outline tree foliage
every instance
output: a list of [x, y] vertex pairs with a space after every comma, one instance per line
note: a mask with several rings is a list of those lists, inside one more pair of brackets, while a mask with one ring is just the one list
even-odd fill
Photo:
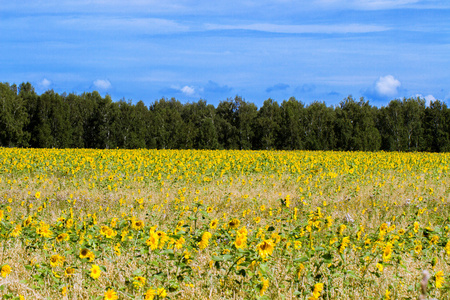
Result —
[[267, 99], [260, 108], [238, 96], [224, 100], [215, 107], [204, 100], [183, 104], [175, 98], [168, 99], [164, 98], [154, 101], [148, 108], [142, 100], [135, 104], [124, 99], [114, 102], [109, 95], [102, 97], [97, 91], [80, 94], [59, 95], [50, 89], [39, 96], [29, 82], [17, 86], [0, 82], [0, 147], [109, 148], [208, 149], [269, 149], [292, 150], [393, 151], [431, 151], [435, 152], [450, 151], [450, 110], [444, 102], [436, 100], [427, 105], [424, 99], [414, 98], [394, 99], [385, 106], [378, 109], [363, 98], [356, 100], [350, 96], [344, 99], [335, 107], [316, 101], [306, 105], [293, 97], [279, 104], [273, 99]]

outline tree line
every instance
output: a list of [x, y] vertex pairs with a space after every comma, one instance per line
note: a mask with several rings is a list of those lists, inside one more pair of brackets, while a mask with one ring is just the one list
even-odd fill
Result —
[[97, 91], [80, 94], [58, 94], [51, 89], [40, 95], [36, 94], [33, 86], [27, 82], [18, 86], [0, 82], [0, 147], [65, 148], [130, 148], [185, 149], [282, 149], [286, 150], [415, 151], [450, 152], [450, 110], [444, 102], [436, 100], [426, 105], [425, 100], [420, 98], [408, 98], [391, 100], [388, 105], [380, 108], [371, 105], [363, 98], [356, 100], [350, 96], [341, 101], [338, 106], [328, 106], [323, 102], [316, 102], [306, 105], [292, 97], [280, 104], [270, 98], [264, 101], [263, 106], [258, 109], [255, 104], [246, 101], [239, 96], [221, 101], [216, 107], [203, 100], [184, 104], [174, 98], [157, 100], [148, 107], [141, 100], [135, 104], [124, 100], [114, 102], [109, 95], [102, 97]]

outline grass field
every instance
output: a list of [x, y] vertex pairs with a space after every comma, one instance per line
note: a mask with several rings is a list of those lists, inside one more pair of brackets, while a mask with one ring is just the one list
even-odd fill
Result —
[[449, 299], [450, 226], [449, 211], [450, 195], [449, 154], [364, 152], [315, 152], [154, 150], [74, 150], [0, 148], [0, 188], [1, 262], [0, 293], [4, 299], [330, 299], [418, 299], [422, 270], [429, 270], [428, 295], [440, 299]]

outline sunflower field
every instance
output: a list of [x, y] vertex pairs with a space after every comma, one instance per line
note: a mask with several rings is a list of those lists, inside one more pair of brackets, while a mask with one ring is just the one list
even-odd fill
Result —
[[0, 148], [0, 294], [3, 299], [331, 299], [417, 299], [422, 289], [420, 282], [424, 270], [431, 274], [426, 287], [428, 297], [450, 299], [450, 178], [449, 174], [450, 154], [378, 152], [144, 150], [34, 149]]

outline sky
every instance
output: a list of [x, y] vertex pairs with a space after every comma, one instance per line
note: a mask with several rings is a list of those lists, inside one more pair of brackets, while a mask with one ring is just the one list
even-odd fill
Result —
[[293, 97], [307, 104], [316, 101], [323, 101], [328, 105], [337, 105], [350, 94], [356, 99], [362, 97], [378, 107], [386, 105], [393, 99], [420, 97], [430, 101], [437, 99], [450, 104], [450, 2], [442, 0], [233, 0], [226, 1], [196, 0], [32, 0], [10, 1], [0, 0], [0, 81], [12, 83], [31, 82], [39, 94], [51, 89], [58, 93], [80, 93], [98, 90], [102, 96], [109, 94], [115, 102], [121, 99], [144, 102], [148, 106], [162, 97], [179, 99], [182, 103], [204, 100], [213, 105], [237, 95], [261, 108], [263, 101], [270, 98], [280, 102]]

